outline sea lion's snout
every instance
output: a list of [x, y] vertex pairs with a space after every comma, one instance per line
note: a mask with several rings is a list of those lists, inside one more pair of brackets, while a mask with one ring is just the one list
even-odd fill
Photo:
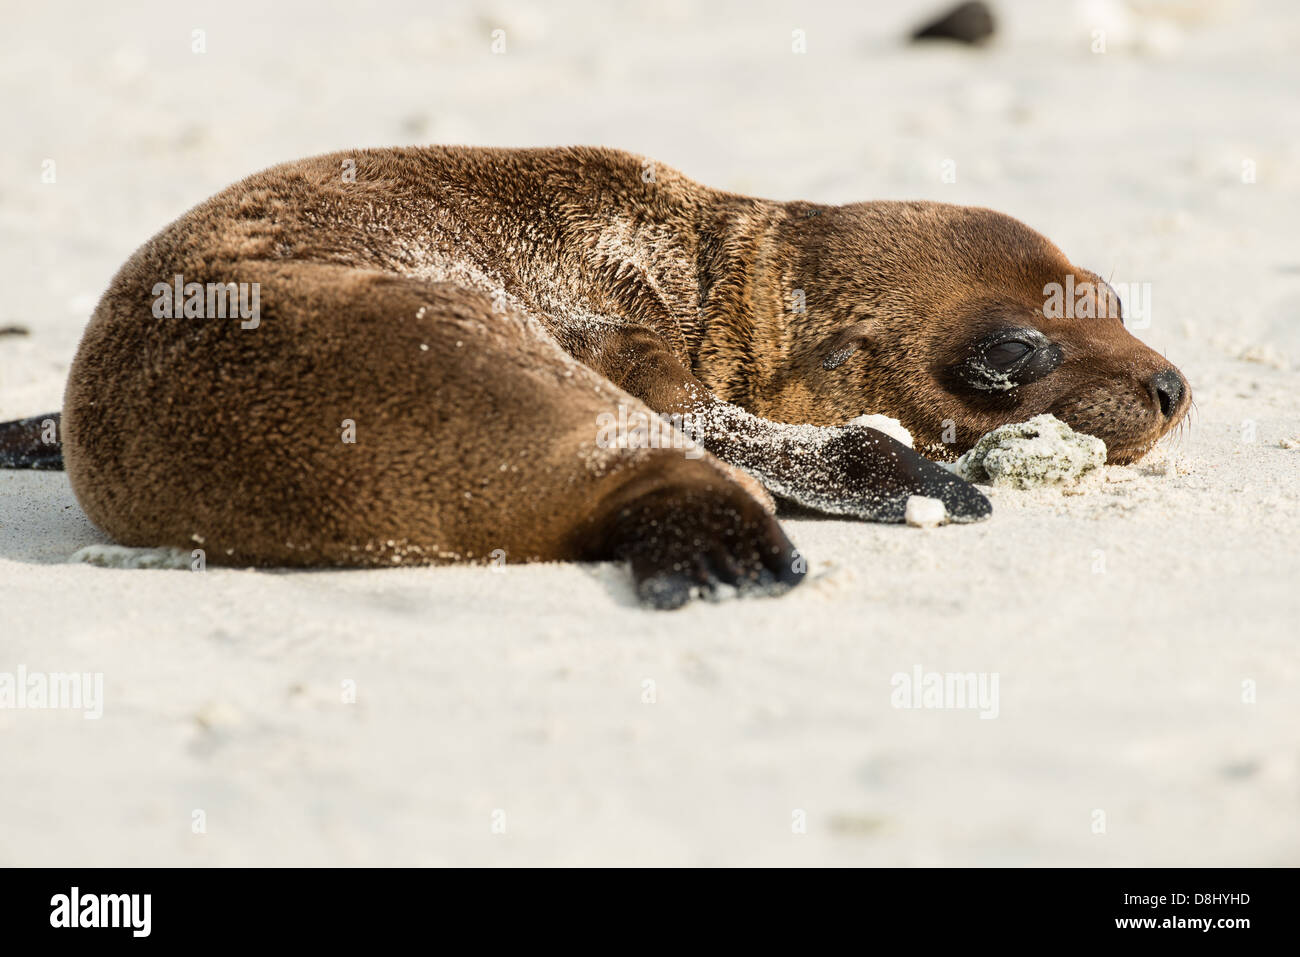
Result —
[[1053, 331], [1069, 358], [1061, 367], [1059, 381], [1050, 384], [1042, 411], [1049, 411], [1077, 430], [1105, 440], [1110, 464], [1127, 464], [1139, 459], [1182, 421], [1191, 405], [1191, 389], [1182, 373], [1161, 355], [1131, 335], [1119, 322], [1107, 325], [1094, 322]]
[[[865, 412], [895, 417], [911, 432], [918, 452], [935, 459], [954, 460], [992, 429], [1049, 412], [1076, 430], [1104, 440], [1111, 464], [1124, 464], [1140, 458], [1185, 417], [1192, 400], [1187, 380], [1168, 360], [1135, 337], [1126, 325], [1125, 305], [1116, 289], [1095, 272], [1075, 266], [1056, 245], [1020, 221], [991, 210], [932, 203], [853, 204], [796, 220], [804, 244], [821, 252], [800, 266], [794, 298], [815, 289], [820, 308], [797, 326], [809, 344], [798, 356], [798, 372], [776, 382], [764, 411], [771, 417], [833, 425]], [[1146, 328], [1152, 316], [1148, 283], [1125, 285], [1133, 328]]]
[[1188, 392], [1185, 382], [1177, 369], [1171, 367], [1156, 374], [1151, 380], [1150, 385], [1162, 414], [1168, 419], [1172, 419], [1182, 410], [1184, 397]]
[[949, 459], [971, 447], [982, 435], [997, 427], [1049, 412], [1078, 431], [1104, 440], [1110, 464], [1125, 464], [1139, 458], [1181, 421], [1190, 405], [1191, 390], [1180, 371], [1125, 329], [1119, 310], [1082, 317], [1056, 317], [1032, 304], [1028, 291], [1013, 299], [1007, 293], [1010, 284], [995, 289], [1003, 298], [987, 299], [989, 288], [971, 289], [980, 299], [938, 321], [938, 334], [921, 341], [932, 355], [930, 367], [904, 369], [915, 387], [904, 395], [930, 396], [915, 404], [898, 404], [894, 413], [911, 431], [926, 455]]
[[948, 391], [963, 400], [959, 445], [974, 440], [990, 428], [1049, 412], [1077, 431], [1105, 440], [1110, 464], [1125, 464], [1139, 459], [1183, 419], [1190, 405], [1191, 391], [1184, 376], [1168, 360], [1133, 336], [1124, 326], [1119, 315], [1056, 321], [1047, 316], [1022, 314], [1015, 323], [999, 323], [993, 331], [976, 335], [953, 359], [944, 378]]

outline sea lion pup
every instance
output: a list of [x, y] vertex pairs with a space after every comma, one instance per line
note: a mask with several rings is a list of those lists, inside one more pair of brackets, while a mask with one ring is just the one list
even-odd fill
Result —
[[[63, 452], [72, 488], [91, 520], [124, 545], [204, 548], [209, 561], [235, 565], [324, 566], [489, 560], [628, 559], [643, 602], [673, 608], [695, 595], [779, 589], [798, 583], [804, 567], [757, 487], [830, 514], [899, 522], [910, 494], [939, 498], [958, 522], [989, 514], [979, 491], [887, 436], [843, 422], [869, 411], [899, 417], [931, 454], [955, 455], [993, 426], [1048, 411], [1107, 441], [1117, 462], [1142, 453], [1183, 414], [1189, 397], [1180, 375], [1111, 320], [1054, 320], [1043, 316], [1044, 284], [1087, 279], [1092, 302], [1109, 302], [1108, 288], [1023, 224], [989, 211], [923, 203], [879, 203], [832, 207], [758, 200], [708, 189], [663, 166], [615, 150], [427, 148], [355, 151], [286, 164], [248, 178], [195, 208], [135, 252], [96, 307], [73, 364], [64, 403]], [[654, 414], [681, 417], [654, 442], [609, 435], [609, 423], [648, 422]]]

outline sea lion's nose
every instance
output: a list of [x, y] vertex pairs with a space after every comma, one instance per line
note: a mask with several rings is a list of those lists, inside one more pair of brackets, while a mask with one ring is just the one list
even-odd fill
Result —
[[1167, 368], [1154, 376], [1149, 384], [1160, 406], [1161, 412], [1165, 417], [1171, 417], [1179, 407], [1186, 390], [1186, 384], [1178, 371], [1173, 368]]

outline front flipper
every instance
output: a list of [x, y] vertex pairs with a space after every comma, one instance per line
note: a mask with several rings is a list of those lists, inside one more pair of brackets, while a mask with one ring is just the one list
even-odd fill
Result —
[[718, 400], [686, 366], [658, 333], [648, 327], [610, 322], [583, 326], [582, 335], [572, 335], [561, 343], [571, 354], [663, 415], [680, 417], [675, 424], [720, 459], [756, 477], [772, 493], [821, 512], [883, 522], [903, 522], [909, 496], [925, 496], [943, 501], [951, 521], [968, 522], [986, 518], [991, 512], [990, 502], [974, 487], [881, 432], [862, 426], [827, 427], [785, 424], [758, 417], [736, 405]]
[[805, 482], [796, 483], [789, 497], [830, 514], [850, 515], [870, 521], [898, 523], [904, 521], [907, 499], [912, 496], [924, 496], [942, 501], [952, 522], [975, 522], [991, 516], [992, 506], [988, 499], [971, 484], [891, 437], [867, 427], [849, 426], [840, 430], [811, 457], [818, 461], [808, 470]]
[[764, 420], [728, 407], [723, 416], [715, 416], [709, 447], [717, 456], [750, 471], [774, 494], [816, 511], [871, 521], [896, 523], [904, 521], [908, 497], [922, 496], [942, 501], [952, 522], [974, 522], [988, 517], [993, 509], [987, 498], [972, 485], [894, 439], [874, 429], [861, 426], [827, 427], [782, 424]]

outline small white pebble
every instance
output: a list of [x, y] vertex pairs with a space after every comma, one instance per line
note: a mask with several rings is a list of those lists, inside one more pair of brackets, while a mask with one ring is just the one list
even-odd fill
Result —
[[909, 431], [901, 425], [899, 420], [884, 415], [870, 414], [859, 416], [849, 421], [847, 425], [860, 426], [874, 429], [895, 439], [909, 448], [913, 448], [913, 439]]
[[941, 500], [929, 497], [914, 495], [908, 498], [905, 508], [905, 522], [910, 526], [922, 528], [936, 527], [945, 523], [948, 517], [945, 505]]

